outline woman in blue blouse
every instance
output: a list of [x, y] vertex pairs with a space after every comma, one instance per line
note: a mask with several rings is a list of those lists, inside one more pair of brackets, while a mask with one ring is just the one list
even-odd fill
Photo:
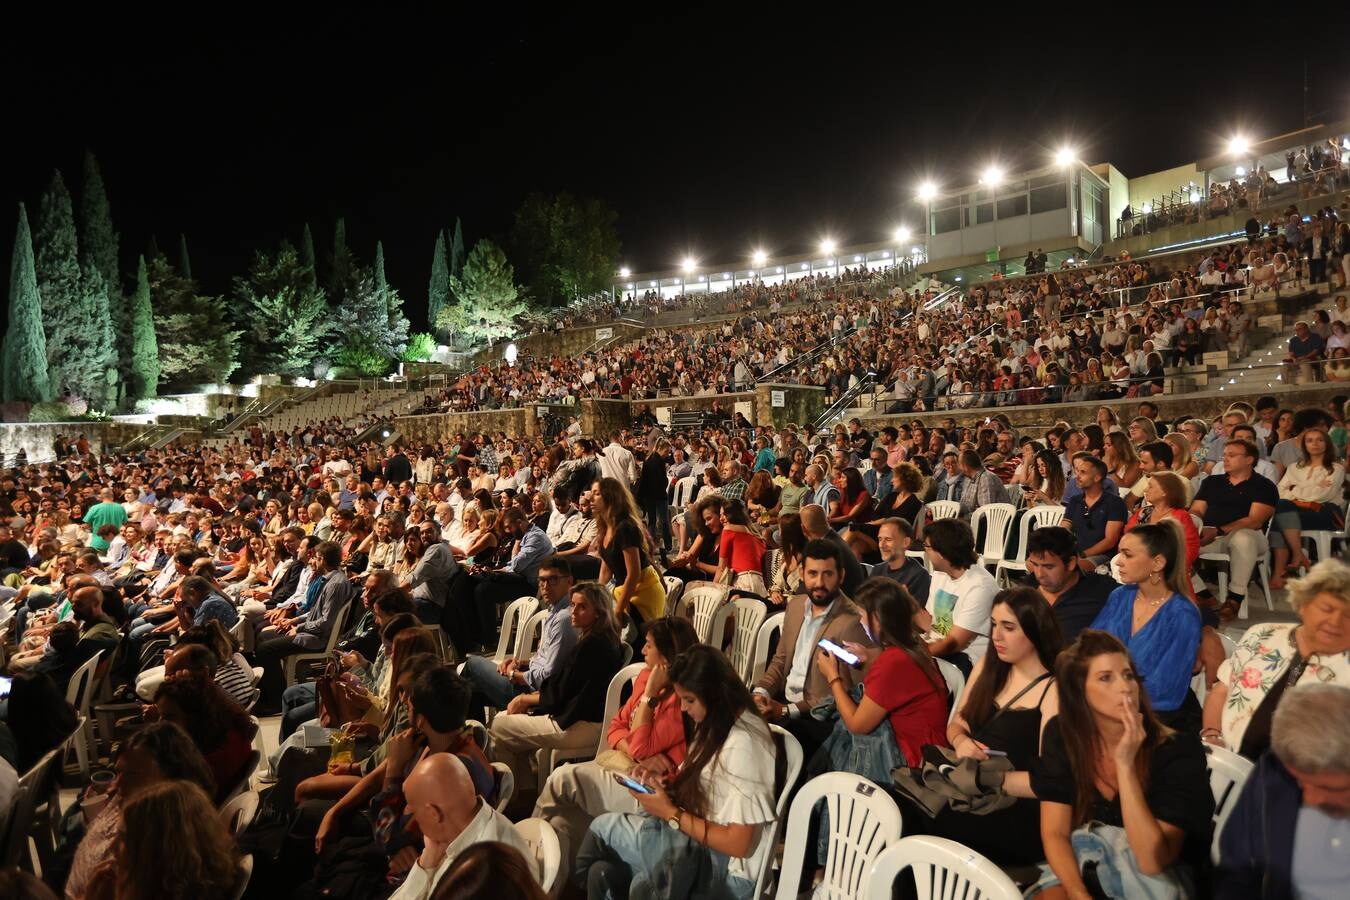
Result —
[[1154, 710], [1169, 727], [1193, 733], [1199, 728], [1200, 706], [1189, 688], [1202, 630], [1200, 612], [1189, 596], [1184, 537], [1177, 523], [1169, 518], [1159, 523], [1136, 527], [1121, 539], [1117, 557], [1122, 585], [1113, 592], [1091, 627], [1112, 633], [1126, 646], [1136, 663]]

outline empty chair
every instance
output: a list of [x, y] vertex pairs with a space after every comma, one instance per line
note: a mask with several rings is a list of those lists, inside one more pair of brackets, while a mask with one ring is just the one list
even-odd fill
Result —
[[1254, 767], [1252, 762], [1236, 753], [1217, 746], [1205, 744], [1211, 790], [1213, 794], [1215, 806], [1213, 817], [1214, 829], [1211, 852], [1215, 864], [1219, 863], [1220, 836], [1246, 781]]
[[662, 581], [666, 591], [667, 598], [665, 612], [666, 616], [675, 615], [685, 584], [679, 579], [673, 576], [663, 576]]
[[775, 633], [782, 633], [786, 613], [780, 611], [768, 617], [761, 625], [757, 634], [751, 668], [746, 683], [751, 686], [762, 676], [767, 666], [772, 638]]
[[515, 645], [512, 641], [513, 635], [526, 624], [538, 607], [538, 598], [525, 596], [512, 601], [506, 608], [502, 619], [498, 645], [492, 659], [499, 664], [512, 655]]
[[720, 607], [726, 602], [729, 595], [729, 587], [708, 582], [696, 582], [686, 588], [682, 600], [683, 615], [691, 619], [700, 642], [707, 644], [712, 643], [713, 620]]
[[1009, 503], [994, 503], [977, 508], [971, 518], [971, 529], [978, 539], [983, 525], [983, 542], [977, 546], [980, 565], [995, 565], [1002, 559], [1016, 509]]
[[1026, 573], [1026, 563], [1029, 535], [1033, 528], [1051, 527], [1059, 524], [1063, 518], [1064, 506], [1039, 506], [1028, 510], [1022, 515], [1018, 524], [1018, 535], [1017, 548], [1013, 557], [1009, 559], [999, 559], [994, 575], [1001, 584], [1005, 584], [1005, 573], [1017, 572]]
[[99, 650], [77, 669], [67, 685], [66, 699], [76, 710], [79, 716], [79, 728], [71, 743], [75, 751], [81, 775], [86, 780], [90, 777], [91, 761], [97, 758], [97, 751], [90, 713], [91, 702], [95, 687], [95, 676], [103, 651]]
[[544, 624], [549, 614], [549, 610], [538, 610], [531, 615], [519, 632], [515, 652], [515, 658], [522, 661], [527, 660], [536, 652], [542, 640]]
[[762, 601], [748, 597], [738, 597], [730, 602], [722, 604], [715, 613], [710, 632], [716, 639], [725, 633], [727, 619], [734, 616], [734, 630], [730, 646], [725, 650], [733, 667], [743, 680], [748, 680], [754, 661], [755, 648], [760, 628], [767, 614], [767, 607]]
[[236, 795], [225, 803], [220, 809], [220, 814], [223, 822], [236, 838], [246, 830], [253, 820], [259, 807], [260, 795], [253, 791], [245, 791]]
[[1022, 893], [1011, 879], [989, 860], [958, 842], [939, 837], [920, 835], [903, 838], [890, 846], [877, 857], [867, 877], [865, 898], [889, 900], [897, 875], [906, 868], [912, 870], [918, 900], [948, 900], [955, 897], [964, 900], [1020, 900]]
[[[926, 504], [920, 518], [924, 521], [937, 521], [943, 519], [956, 518], [960, 517], [960, 505], [958, 501], [946, 500], [935, 500]], [[919, 529], [918, 534], [922, 533], [917, 524], [915, 529]]]
[[895, 802], [886, 791], [868, 779], [842, 772], [830, 772], [815, 778], [803, 785], [792, 802], [786, 823], [787, 835], [776, 896], [780, 900], [795, 900], [803, 862], [809, 857], [815, 860], [815, 847], [807, 847], [809, 821], [818, 802], [823, 802], [828, 813], [828, 847], [823, 877], [812, 896], [839, 900], [860, 897], [865, 878], [875, 860], [887, 846], [899, 840], [901, 833], [901, 814]]
[[963, 692], [966, 680], [964, 675], [958, 667], [952, 663], [940, 658], [934, 659], [947, 685], [950, 697], [950, 711], [949, 718], [954, 715], [959, 705], [960, 698]]
[[544, 819], [528, 818], [514, 824], [518, 833], [533, 853], [535, 868], [540, 885], [549, 897], [556, 896], [559, 887], [558, 878], [561, 867], [561, 849], [557, 835], [550, 823]]

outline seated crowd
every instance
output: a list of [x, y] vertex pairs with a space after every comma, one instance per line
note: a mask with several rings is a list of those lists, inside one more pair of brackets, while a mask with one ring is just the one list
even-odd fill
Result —
[[[77, 731], [77, 713], [64, 699], [75, 672], [98, 655], [96, 680], [125, 703], [111, 735], [116, 780], [94, 784], [64, 816], [46, 882], [70, 898], [233, 897], [241, 853], [253, 859], [248, 896], [466, 898], [486, 882], [505, 897], [541, 897], [543, 874], [520, 820], [540, 820], [559, 839], [560, 873], [573, 896], [752, 897], [775, 863], [789, 741], [802, 749], [800, 783], [827, 772], [851, 772], [884, 787], [903, 811], [904, 832], [947, 836], [984, 855], [1040, 896], [1251, 896], [1273, 879], [1286, 896], [1329, 896], [1349, 873], [1335, 852], [1346, 813], [1350, 566], [1308, 557], [1304, 533], [1344, 527], [1345, 409], [1285, 411], [1268, 398], [1233, 405], [1216, 419], [1161, 422], [1149, 401], [1124, 425], [1105, 407], [1092, 422], [1021, 434], [999, 415], [977, 429], [913, 424], [870, 432], [857, 420], [818, 437], [792, 427], [668, 434], [653, 426], [615, 431], [603, 448], [588, 439], [465, 435], [408, 454], [272, 434], [239, 448], [147, 451], [133, 458], [78, 456], [0, 474], [0, 589], [12, 685], [0, 729], [0, 793]], [[1250, 585], [1265, 565], [1288, 591], [1297, 622], [1254, 625], [1229, 654], [1216, 630], [1246, 604]], [[1214, 826], [1206, 744], [1257, 763], [1210, 860]], [[738, 604], [723, 634], [667, 595], [676, 587]], [[261, 810], [247, 829], [232, 829], [212, 810], [262, 782]], [[778, 612], [764, 658], [750, 659], [736, 629]], [[280, 716], [279, 742], [255, 777], [256, 717]], [[804, 890], [826, 857], [811, 852], [800, 871]], [[811, 821], [824, 853], [826, 814]], [[611, 700], [619, 673], [632, 687]]]

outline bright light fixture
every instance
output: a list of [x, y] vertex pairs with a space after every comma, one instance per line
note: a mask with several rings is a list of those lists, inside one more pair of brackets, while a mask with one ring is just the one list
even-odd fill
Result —
[[1054, 159], [1056, 164], [1061, 167], [1071, 165], [1076, 159], [1076, 154], [1074, 150], [1066, 146], [1056, 151]]
[[985, 169], [980, 179], [980, 183], [992, 187], [999, 185], [1002, 181], [1004, 176], [1003, 170], [999, 166], [991, 165]]
[[1145, 215], [1152, 213], [1153, 208], [1152, 204], [1146, 201], [1142, 206], [1142, 210]]
[[696, 261], [691, 257], [685, 257], [682, 263], [682, 269], [686, 274], [691, 273], [696, 269]]
[[809, 264], [804, 263], [802, 264], [801, 265], [801, 270], [805, 271], [809, 268]]
[[936, 197], [937, 193], [937, 187], [932, 181], [924, 181], [918, 188], [917, 196], [920, 201], [930, 201]]
[[891, 256], [890, 255], [888, 251], [884, 251], [879, 255], [883, 259], [887, 259]]
[[507, 345], [504, 352], [504, 356], [505, 360], [509, 366], [514, 366], [518, 356], [518, 346], [513, 342]]
[[863, 260], [862, 259], [861, 255], [856, 255], [852, 258], [854, 262], [860, 262]]
[[1202, 198], [1200, 192], [1193, 189], [1190, 193], [1190, 201], [1194, 204], [1200, 203]]
[[901, 226], [895, 229], [894, 235], [895, 241], [902, 243], [908, 241], [912, 233], [908, 227]]
[[836, 244], [834, 240], [827, 238], [821, 241], [820, 248], [821, 252], [827, 256], [833, 254]]
[[1246, 171], [1245, 167], [1239, 166], [1236, 169], [1236, 176], [1241, 178], [1246, 176]]
[[620, 276], [625, 279], [629, 278], [631, 274], [631, 270], [627, 267], [622, 267], [620, 270]]
[[763, 266], [767, 260], [767, 255], [765, 251], [761, 250], [756, 250], [753, 254], [753, 261], [756, 266]]
[[908, 251], [916, 256], [923, 252], [923, 247], [910, 247]]
[[775, 270], [776, 273], [781, 273], [783, 272], [783, 268], [782, 266], [778, 266]]
[[1250, 149], [1250, 142], [1244, 137], [1240, 136], [1236, 136], [1229, 140], [1228, 147], [1230, 154], [1240, 156], [1247, 154]]

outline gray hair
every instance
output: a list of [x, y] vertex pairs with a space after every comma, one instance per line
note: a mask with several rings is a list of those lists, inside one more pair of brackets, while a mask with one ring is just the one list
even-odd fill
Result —
[[1338, 559], [1330, 558], [1317, 563], [1311, 568], [1306, 576], [1289, 583], [1289, 602], [1295, 611], [1299, 612], [1318, 595], [1324, 593], [1332, 595], [1344, 603], [1350, 603], [1350, 566]]
[[1350, 770], [1350, 730], [1345, 729], [1345, 723], [1350, 720], [1350, 688], [1329, 683], [1312, 682], [1296, 686], [1284, 695], [1275, 711], [1272, 724], [1272, 749], [1284, 765], [1310, 774], [1345, 773]]

